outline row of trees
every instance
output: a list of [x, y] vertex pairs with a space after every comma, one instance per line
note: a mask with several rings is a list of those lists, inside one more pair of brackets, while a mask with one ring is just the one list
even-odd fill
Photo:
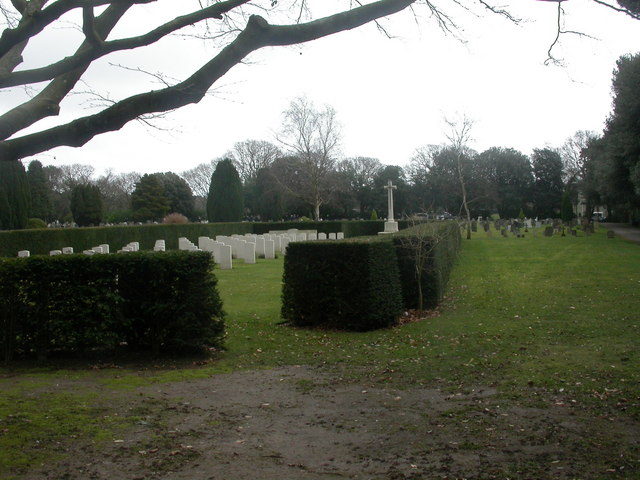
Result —
[[284, 114], [284, 120], [275, 142], [252, 140], [240, 142], [220, 160], [208, 162], [178, 174], [170, 172], [149, 174], [107, 172], [94, 180], [94, 168], [88, 165], [44, 166], [38, 161], [31, 162], [26, 171], [20, 162], [0, 162], [0, 229], [26, 228], [28, 218], [38, 218], [47, 222], [75, 220], [79, 225], [126, 221], [160, 221], [168, 213], [177, 212], [193, 220], [232, 221], [247, 217], [265, 220], [278, 220], [294, 216], [358, 218], [370, 218], [374, 212], [386, 213], [386, 195], [383, 187], [390, 179], [397, 187], [395, 199], [398, 212], [408, 215], [423, 212], [462, 214], [466, 204], [469, 216], [498, 214], [502, 217], [528, 216], [559, 217], [564, 202], [564, 216], [571, 215], [578, 201], [586, 205], [585, 214], [590, 217], [596, 205], [607, 205], [609, 217], [636, 220], [640, 206], [640, 54], [620, 57], [613, 78], [613, 109], [602, 135], [580, 130], [560, 147], [535, 149], [530, 157], [512, 148], [494, 147], [479, 153], [468, 147], [471, 123], [450, 124], [449, 144], [420, 147], [406, 166], [384, 165], [377, 159], [365, 157], [340, 159], [340, 130], [335, 111], [329, 105], [318, 109], [307, 98], [296, 98]]

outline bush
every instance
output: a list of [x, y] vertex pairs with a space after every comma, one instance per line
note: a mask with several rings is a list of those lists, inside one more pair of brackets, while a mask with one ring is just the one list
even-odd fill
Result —
[[123, 342], [136, 349], [151, 349], [155, 352], [222, 346], [224, 331], [224, 316], [212, 269], [212, 257], [204, 252], [169, 252], [165, 254], [140, 253], [121, 255], [69, 255], [49, 257], [37, 256], [26, 258], [0, 260], [0, 348], [7, 361], [16, 353], [24, 355], [36, 354], [40, 358], [53, 351], [84, 353], [89, 350], [111, 350]]
[[189, 223], [189, 221], [187, 217], [179, 213], [170, 213], [169, 215], [165, 216], [162, 222], [164, 224], [185, 224]]
[[36, 218], [29, 218], [27, 224], [27, 229], [45, 229], [47, 228], [47, 224], [42, 219]]
[[297, 242], [288, 245], [284, 268], [282, 306], [282, 317], [298, 326], [318, 326], [348, 330], [363, 331], [387, 327], [395, 325], [402, 309], [400, 284], [395, 250], [389, 242], [355, 242]]

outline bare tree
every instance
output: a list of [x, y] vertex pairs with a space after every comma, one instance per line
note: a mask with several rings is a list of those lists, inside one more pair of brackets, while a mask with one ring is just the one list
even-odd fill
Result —
[[131, 208], [130, 201], [131, 194], [135, 188], [135, 184], [139, 181], [141, 175], [137, 172], [119, 173], [115, 173], [111, 168], [100, 177], [95, 182], [99, 188], [103, 199], [105, 209], [105, 213], [128, 210]]
[[278, 139], [289, 152], [291, 156], [298, 160], [297, 170], [296, 189], [293, 193], [301, 198], [313, 208], [315, 220], [320, 218], [320, 208], [329, 198], [335, 186], [331, 181], [335, 168], [340, 139], [340, 130], [336, 117], [336, 112], [332, 107], [326, 106], [321, 110], [317, 110], [311, 101], [305, 98], [298, 98], [293, 100], [288, 110], [284, 112], [284, 124]]
[[235, 167], [238, 172], [243, 184], [256, 179], [259, 170], [270, 166], [275, 159], [282, 155], [281, 150], [275, 145], [267, 141], [261, 140], [247, 140], [235, 143], [232, 151], [228, 155], [233, 161]]
[[468, 145], [471, 140], [471, 130], [473, 126], [473, 121], [464, 115], [462, 118], [454, 119], [445, 119], [448, 130], [445, 134], [455, 154], [458, 177], [462, 196], [462, 205], [465, 211], [467, 220], [467, 239], [471, 239], [471, 217], [468, 205], [466, 182], [464, 176], [462, 162], [469, 149]]
[[568, 186], [578, 183], [586, 176], [585, 167], [585, 157], [584, 152], [592, 141], [598, 137], [598, 134], [592, 131], [579, 130], [572, 137], [568, 137], [565, 142], [560, 148], [560, 153], [563, 163], [563, 167], [564, 183]]
[[343, 160], [337, 165], [337, 169], [349, 183], [349, 189], [357, 200], [361, 216], [364, 216], [366, 209], [372, 207], [375, 198], [374, 187], [374, 180], [376, 176], [382, 169], [382, 164], [379, 159], [368, 157], [356, 157]]
[[196, 197], [207, 198], [211, 181], [211, 178], [219, 159], [208, 162], [202, 163], [191, 169], [182, 172], [180, 175], [187, 183]]

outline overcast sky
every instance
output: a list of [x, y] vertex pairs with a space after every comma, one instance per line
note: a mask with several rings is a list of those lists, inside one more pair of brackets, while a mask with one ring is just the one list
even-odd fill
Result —
[[[583, 32], [592, 36], [563, 35], [553, 53], [564, 60], [565, 67], [544, 66], [548, 48], [555, 37], [557, 3], [531, 0], [516, 0], [512, 13], [526, 20], [518, 26], [489, 13], [479, 17], [459, 11], [452, 11], [461, 29], [454, 35], [445, 33], [422, 11], [417, 9], [418, 21], [408, 12], [391, 17], [385, 26], [397, 38], [387, 39], [372, 25], [300, 46], [262, 50], [249, 57], [248, 62], [233, 69], [201, 103], [180, 109], [157, 122], [162, 131], [133, 122], [118, 132], [101, 135], [79, 149], [61, 147], [35, 157], [45, 164], [91, 163], [99, 174], [109, 167], [117, 171], [148, 173], [162, 171], [180, 172], [223, 155], [238, 141], [257, 139], [273, 141], [282, 120], [282, 113], [295, 97], [304, 95], [319, 107], [327, 103], [335, 109], [343, 131], [342, 156], [371, 156], [387, 164], [406, 165], [417, 147], [445, 142], [443, 118], [465, 115], [475, 121], [472, 147], [479, 151], [494, 146], [513, 147], [529, 155], [533, 148], [556, 147], [578, 130], [601, 131], [611, 106], [611, 77], [618, 56], [639, 51], [640, 23], [587, 0], [564, 1], [567, 16], [564, 29]], [[143, 54], [123, 53], [107, 61], [154, 72], [164, 72], [180, 81], [210, 57], [213, 50], [202, 42], [175, 36]], [[96, 90], [116, 100], [139, 91], [138, 81], [147, 81], [147, 76], [110, 66], [103, 60], [89, 71], [87, 90]], [[79, 34], [71, 29], [56, 30], [57, 39], [31, 45], [26, 55], [28, 67], [70, 53], [57, 46]], [[172, 13], [175, 0], [159, 0], [154, 15], [144, 15], [147, 21]], [[47, 127], [71, 119], [65, 115], [40, 123]], [[121, 34], [140, 32], [134, 21], [123, 27]], [[62, 105], [77, 114], [72, 105], [85, 97], [77, 96]], [[6, 94], [0, 98], [3, 110], [9, 104]], [[182, 7], [196, 2], [181, 0]], [[142, 14], [148, 7], [137, 7]]]

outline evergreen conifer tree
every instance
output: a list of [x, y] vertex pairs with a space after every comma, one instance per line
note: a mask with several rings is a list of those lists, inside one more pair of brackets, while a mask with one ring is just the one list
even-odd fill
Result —
[[27, 225], [28, 217], [30, 209], [30, 195], [26, 172], [21, 162], [17, 161], [0, 162], [0, 228], [5, 229], [24, 229]]
[[30, 162], [27, 171], [27, 176], [31, 197], [31, 205], [30, 218], [38, 218], [48, 222], [51, 211], [50, 188], [48, 184], [47, 177], [44, 171], [42, 163], [37, 160]]
[[89, 184], [81, 184], [74, 187], [72, 193], [70, 207], [73, 215], [74, 221], [80, 226], [98, 225], [102, 220], [103, 216], [103, 205], [99, 187]]
[[224, 159], [217, 164], [212, 176], [207, 202], [207, 212], [208, 220], [212, 222], [234, 222], [239, 221], [243, 218], [244, 205], [242, 185], [238, 172], [230, 159]]
[[561, 218], [564, 223], [569, 223], [575, 217], [569, 191], [565, 191], [562, 196], [561, 207]]

